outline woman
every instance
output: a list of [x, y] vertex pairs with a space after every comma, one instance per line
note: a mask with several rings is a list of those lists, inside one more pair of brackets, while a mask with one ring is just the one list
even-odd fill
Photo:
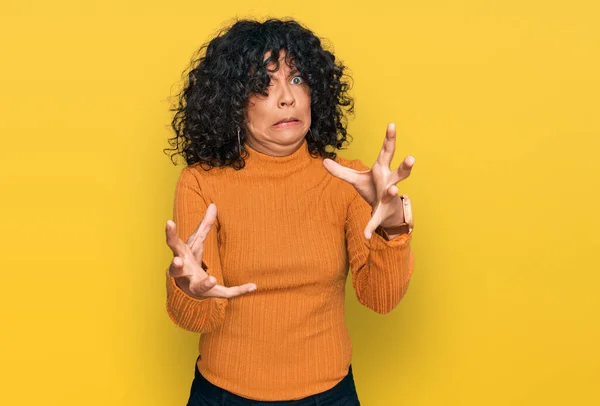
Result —
[[246, 405], [270, 402], [294, 405], [360, 405], [351, 370], [351, 345], [344, 319], [344, 287], [350, 265], [353, 285], [359, 301], [380, 314], [390, 312], [405, 294], [414, 267], [410, 245], [412, 222], [408, 197], [399, 195], [395, 184], [409, 176], [415, 158], [407, 157], [396, 171], [389, 170], [395, 147], [395, 127], [389, 124], [380, 156], [370, 169], [357, 160], [344, 160], [333, 153], [347, 141], [345, 114], [353, 111], [343, 67], [312, 32], [293, 21], [269, 20], [264, 22], [241, 20], [219, 34], [204, 47], [205, 54], [193, 63], [173, 120], [176, 136], [169, 142], [188, 162], [177, 181], [173, 220], [166, 223], [167, 242], [174, 255], [167, 276], [167, 310], [174, 323], [187, 330], [201, 333], [195, 374], [188, 405]]

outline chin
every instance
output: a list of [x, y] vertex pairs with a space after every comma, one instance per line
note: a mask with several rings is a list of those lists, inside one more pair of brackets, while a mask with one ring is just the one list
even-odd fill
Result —
[[288, 140], [304, 138], [306, 134], [307, 131], [303, 131], [302, 129], [274, 129], [273, 132], [274, 137], [272, 138], [280, 139], [284, 139]]

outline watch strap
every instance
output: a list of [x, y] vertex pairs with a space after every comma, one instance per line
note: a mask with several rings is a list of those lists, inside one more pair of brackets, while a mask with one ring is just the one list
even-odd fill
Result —
[[410, 231], [410, 226], [406, 223], [397, 226], [384, 228], [385, 227], [380, 226], [376, 228], [375, 232], [385, 239], [387, 241], [391, 240], [389, 236], [391, 235], [408, 234]]

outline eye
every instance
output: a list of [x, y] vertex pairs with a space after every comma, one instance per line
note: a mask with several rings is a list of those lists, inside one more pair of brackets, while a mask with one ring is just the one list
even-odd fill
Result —
[[300, 76], [296, 76], [292, 78], [290, 82], [292, 84], [300, 84], [304, 83], [304, 81], [302, 77]]

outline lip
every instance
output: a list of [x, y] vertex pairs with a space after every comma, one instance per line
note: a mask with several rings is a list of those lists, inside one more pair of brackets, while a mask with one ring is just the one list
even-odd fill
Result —
[[291, 121], [289, 122], [282, 122], [273, 126], [275, 128], [285, 128], [294, 127], [299, 125], [302, 123], [299, 121]]
[[294, 126], [302, 124], [301, 123], [301, 121], [293, 117], [288, 117], [290, 118], [285, 118], [277, 123], [273, 125], [273, 127], [278, 128], [285, 128]]

